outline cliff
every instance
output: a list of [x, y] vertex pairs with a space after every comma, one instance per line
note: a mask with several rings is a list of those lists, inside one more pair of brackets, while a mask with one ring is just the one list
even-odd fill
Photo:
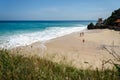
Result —
[[111, 16], [106, 19], [103, 21], [102, 18], [99, 18], [96, 24], [97, 25], [91, 25], [92, 23], [89, 24], [87, 28], [90, 29], [106, 29], [104, 28], [113, 29], [119, 31], [120, 31], [120, 8], [112, 12]]

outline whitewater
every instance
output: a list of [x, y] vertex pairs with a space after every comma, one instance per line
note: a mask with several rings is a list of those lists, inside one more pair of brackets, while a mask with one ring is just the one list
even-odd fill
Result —
[[[72, 22], [68, 23], [70, 22], [58, 22], [60, 23], [52, 22], [53, 23], [47, 22], [43, 24], [43, 22], [39, 23], [40, 24], [32, 23], [33, 24], [25, 23], [24, 21], [24, 24], [18, 23], [11, 24], [9, 23], [10, 24], [6, 23], [2, 23], [2, 26], [0, 22], [0, 28], [5, 26], [5, 30], [4, 28], [0, 30], [1, 31], [0, 34], [0, 48], [10, 49], [20, 46], [24, 46], [29, 45], [36, 42], [40, 41], [41, 42], [45, 42], [52, 39], [59, 37], [75, 32], [79, 32], [85, 29], [86, 29], [87, 25], [88, 22], [87, 21], [85, 25], [85, 22], [83, 25], [82, 22], [76, 22], [70, 23]], [[37, 24], [37, 28], [32, 26], [36, 26]], [[42, 29], [41, 27], [42, 24]], [[6, 26], [7, 24], [7, 28]], [[10, 26], [11, 25], [13, 26]], [[14, 27], [16, 28], [13, 28]], [[21, 28], [18, 28], [19, 27]]]

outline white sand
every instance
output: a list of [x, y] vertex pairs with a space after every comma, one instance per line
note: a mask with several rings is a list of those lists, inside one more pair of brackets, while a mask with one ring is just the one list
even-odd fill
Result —
[[[107, 51], [103, 49], [103, 46], [105, 46], [110, 50], [112, 47], [113, 43], [115, 47], [114, 48], [117, 53], [120, 53], [120, 33], [117, 31], [109, 30], [106, 29], [102, 30], [95, 30], [85, 31], [83, 36], [81, 36], [81, 38], [79, 33], [74, 33], [61, 37], [48, 41], [45, 43], [37, 42], [31, 45], [30, 45], [23, 47], [19, 47], [12, 50], [12, 52], [16, 53], [16, 50], [18, 53], [22, 53], [24, 55], [40, 55], [38, 56], [43, 57], [50, 60], [54, 62], [56, 62], [73, 66], [77, 68], [82, 68], [84, 69], [89, 68], [94, 69], [98, 68], [101, 69], [102, 67], [102, 62], [105, 60], [113, 59], [113, 58]], [[105, 68], [112, 68], [112, 65], [108, 64], [104, 64]], [[83, 40], [84, 38], [85, 42], [83, 44]]]

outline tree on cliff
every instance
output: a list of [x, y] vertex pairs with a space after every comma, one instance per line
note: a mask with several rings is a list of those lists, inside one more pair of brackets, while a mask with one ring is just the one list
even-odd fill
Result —
[[114, 25], [114, 21], [117, 19], [120, 19], [120, 8], [118, 9], [113, 12], [112, 12], [111, 16], [107, 18], [104, 22], [105, 25], [112, 25], [110, 26]]

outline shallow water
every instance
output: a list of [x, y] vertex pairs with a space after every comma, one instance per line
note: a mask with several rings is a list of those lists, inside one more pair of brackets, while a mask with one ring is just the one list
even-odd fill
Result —
[[95, 22], [93, 21], [0, 21], [0, 48], [13, 48], [19, 46], [23, 46], [28, 45], [35, 42], [40, 41], [44, 41], [52, 39], [58, 37], [63, 36], [67, 34], [69, 34], [73, 32], [81, 31], [81, 30], [85, 29], [90, 22]]

